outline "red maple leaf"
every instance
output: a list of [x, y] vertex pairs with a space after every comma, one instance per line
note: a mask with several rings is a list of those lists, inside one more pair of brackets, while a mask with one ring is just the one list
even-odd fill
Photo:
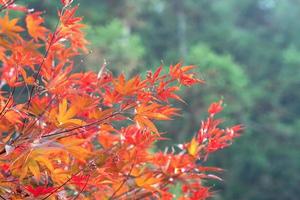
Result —
[[34, 197], [38, 197], [43, 195], [48, 194], [52, 192], [57, 188], [53, 187], [47, 187], [41, 186], [35, 187], [35, 188], [30, 185], [29, 186], [25, 186], [26, 190], [31, 193]]

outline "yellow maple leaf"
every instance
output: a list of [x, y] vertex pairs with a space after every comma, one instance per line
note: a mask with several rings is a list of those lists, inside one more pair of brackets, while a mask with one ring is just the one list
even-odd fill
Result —
[[65, 127], [76, 126], [81, 126], [85, 124], [83, 120], [73, 118], [77, 113], [77, 107], [75, 106], [71, 106], [68, 110], [68, 104], [66, 99], [62, 99], [64, 100], [59, 104], [58, 113], [54, 112], [53, 114], [52, 112], [52, 117], [56, 118], [56, 122], [58, 127], [67, 128]]
[[193, 137], [193, 138], [189, 144], [188, 144], [187, 149], [188, 153], [192, 156], [195, 157], [197, 157], [198, 154], [201, 148], [201, 146], [195, 137]]
[[50, 154], [55, 153], [62, 151], [61, 149], [57, 148], [35, 148], [37, 149], [33, 149], [26, 151], [20, 156], [15, 159], [10, 166], [11, 170], [14, 175], [19, 175], [20, 179], [21, 180], [25, 178], [29, 172], [39, 181], [41, 177], [41, 168], [49, 170], [50, 175], [54, 168], [49, 158]]
[[94, 154], [88, 150], [88, 149], [82, 146], [83, 143], [87, 141], [84, 139], [79, 139], [74, 137], [70, 138], [71, 137], [67, 138], [60, 139], [59, 143], [63, 145], [65, 150], [78, 160], [82, 162], [86, 162], [87, 158]]

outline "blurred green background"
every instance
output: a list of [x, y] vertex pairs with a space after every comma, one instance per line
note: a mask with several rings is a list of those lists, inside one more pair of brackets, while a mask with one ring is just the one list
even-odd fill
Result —
[[[105, 58], [109, 62], [108, 67], [115, 72], [125, 72], [126, 74], [143, 73], [162, 64], [167, 65], [181, 61], [187, 64], [195, 64], [200, 77], [206, 80], [206, 85], [185, 90], [182, 94], [187, 104], [180, 104], [183, 111], [182, 118], [161, 125], [161, 129], [168, 131], [173, 143], [186, 141], [197, 129], [200, 121], [204, 116], [209, 103], [223, 97], [227, 105], [223, 117], [231, 123], [243, 123], [246, 127], [245, 133], [229, 148], [210, 157], [209, 164], [219, 166], [227, 170], [223, 174], [224, 182], [214, 182], [216, 191], [215, 200], [296, 200], [300, 198], [300, 132], [300, 74], [300, 0], [80, 0], [76, 0], [73, 4], [80, 3], [79, 14], [83, 16], [90, 45], [91, 53], [77, 65], [85, 69], [99, 70]], [[30, 7], [47, 10], [45, 14], [50, 26], [56, 23], [56, 11], [59, 6], [59, 1], [47, 0], [24, 1]]]

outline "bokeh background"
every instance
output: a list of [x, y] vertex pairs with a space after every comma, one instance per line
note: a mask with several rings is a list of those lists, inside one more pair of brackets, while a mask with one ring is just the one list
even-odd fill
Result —
[[[209, 164], [219, 166], [226, 169], [222, 176], [225, 182], [213, 182], [217, 191], [214, 200], [298, 200], [300, 196], [300, 132], [300, 71], [300, 0], [80, 0], [74, 0], [74, 4], [80, 3], [79, 14], [83, 16], [91, 51], [89, 55], [79, 58], [77, 66], [83, 70], [99, 70], [105, 58], [109, 69], [116, 73], [123, 72], [128, 75], [138, 73], [142, 74], [161, 65], [167, 66], [181, 61], [185, 64], [195, 64], [200, 77], [206, 80], [206, 85], [185, 90], [182, 94], [187, 104], [179, 104], [183, 109], [182, 117], [168, 123], [161, 124], [161, 130], [168, 131], [171, 141], [158, 144], [157, 149], [169, 144], [185, 142], [195, 132], [210, 102], [224, 98], [227, 105], [223, 117], [231, 123], [243, 123], [246, 127], [245, 133], [229, 148], [210, 157]], [[48, 0], [29, 0], [24, 2], [29, 6], [48, 11], [45, 14], [51, 28], [57, 21], [56, 12], [60, 1]]]

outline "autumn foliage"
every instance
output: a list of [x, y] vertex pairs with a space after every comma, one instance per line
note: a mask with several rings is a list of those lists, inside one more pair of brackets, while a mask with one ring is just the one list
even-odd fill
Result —
[[[223, 110], [222, 101], [212, 103], [208, 110], [208, 117], [201, 122], [198, 132], [187, 143], [177, 145], [163, 152], [154, 152], [154, 143], [165, 138], [156, 125], [156, 121], [169, 120], [181, 114], [179, 109], [172, 106], [171, 101], [184, 101], [176, 92], [181, 88], [203, 83], [192, 71], [194, 66], [171, 65], [167, 70], [160, 66], [155, 72], [149, 72], [145, 78], [138, 76], [127, 78], [123, 73], [115, 77], [103, 64], [97, 73], [92, 71], [75, 73], [72, 72], [77, 63], [73, 59], [88, 52], [87, 43], [83, 30], [82, 18], [74, 15], [78, 7], [71, 5], [72, 1], [62, 1], [62, 8], [58, 12], [58, 22], [54, 30], [45, 27], [43, 13], [39, 11], [32, 11], [17, 5], [12, 0], [1, 0], [0, 35], [1, 92], [0, 93], [0, 194], [2, 199], [168, 199], [175, 198], [169, 189], [179, 184], [182, 188], [181, 200], [191, 199], [196, 200], [206, 199], [212, 195], [211, 188], [204, 183], [206, 179], [220, 179], [215, 173], [222, 170], [215, 167], [208, 167], [203, 164], [209, 154], [228, 146], [241, 130], [241, 125], [221, 128], [222, 121], [214, 116]], [[14, 12], [22, 13], [22, 18], [13, 18], [9, 15]]]

